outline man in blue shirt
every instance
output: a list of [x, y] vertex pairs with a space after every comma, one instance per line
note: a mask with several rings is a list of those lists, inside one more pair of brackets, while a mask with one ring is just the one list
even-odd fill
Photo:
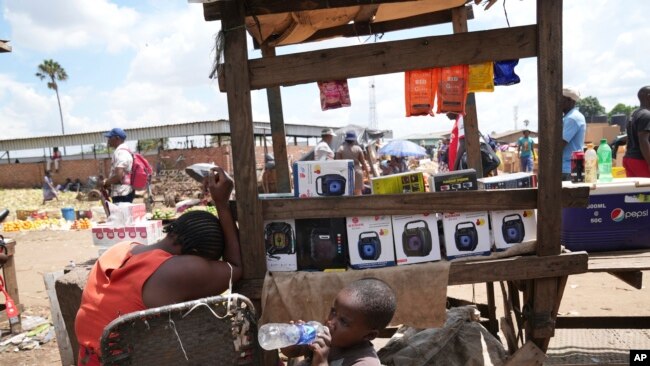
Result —
[[523, 131], [523, 137], [519, 138], [517, 143], [518, 147], [518, 153], [520, 160], [520, 172], [532, 172], [533, 170], [535, 154], [534, 149], [534, 142], [532, 138], [530, 138], [530, 131], [527, 129]]
[[575, 89], [566, 87], [563, 89], [562, 106], [562, 110], [564, 114], [563, 121], [563, 131], [562, 135], [563, 141], [562, 170], [562, 180], [568, 181], [571, 180], [571, 155], [573, 151], [583, 151], [586, 126], [585, 118], [575, 105], [580, 97], [580, 93]]

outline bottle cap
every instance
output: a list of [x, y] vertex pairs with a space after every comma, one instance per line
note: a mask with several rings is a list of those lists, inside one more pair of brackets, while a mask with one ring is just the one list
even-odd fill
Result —
[[592, 143], [588, 143], [587, 145], [587, 149], [593, 149], [594, 145]]
[[603, 138], [604, 139], [601, 139], [600, 143], [603, 144], [607, 144], [607, 139]]

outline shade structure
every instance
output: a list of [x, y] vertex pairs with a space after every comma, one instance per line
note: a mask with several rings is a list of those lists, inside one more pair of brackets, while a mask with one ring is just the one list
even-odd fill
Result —
[[389, 155], [399, 157], [422, 157], [427, 155], [426, 150], [422, 147], [410, 141], [406, 140], [392, 140], [378, 150], [378, 153], [384, 155]]

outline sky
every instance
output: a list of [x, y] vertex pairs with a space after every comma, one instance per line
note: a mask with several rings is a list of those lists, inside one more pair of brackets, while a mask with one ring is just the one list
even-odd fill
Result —
[[[219, 92], [216, 82], [208, 78], [214, 56], [214, 38], [220, 27], [220, 22], [204, 22], [201, 4], [164, 0], [116, 1], [103, 0], [0, 0], [0, 39], [9, 39], [14, 52], [0, 54], [0, 139], [56, 135], [62, 133], [55, 93], [34, 75], [44, 59], [55, 59], [66, 71], [70, 79], [59, 85], [66, 134], [105, 130], [115, 127], [132, 128], [228, 118], [226, 95]], [[564, 0], [563, 43], [564, 84], [580, 89], [582, 96], [595, 96], [608, 111], [618, 103], [638, 105], [636, 94], [641, 85], [650, 85], [650, 21], [650, 0]], [[521, 59], [515, 71], [521, 78], [521, 84], [497, 87], [494, 93], [476, 93], [479, 128], [484, 133], [505, 131], [523, 127], [523, 120], [529, 120], [531, 130], [537, 130], [537, 93], [536, 58]], [[321, 111], [318, 88], [315, 83], [281, 88], [285, 123], [338, 126], [350, 124], [369, 125], [369, 78], [348, 79], [352, 104], [349, 108]], [[445, 116], [405, 118], [403, 73], [374, 76], [378, 128], [393, 130], [395, 138], [451, 129], [451, 123]], [[469, 21], [469, 31], [507, 27], [504, 3], [510, 26], [534, 24], [536, 4], [534, 0], [500, 0], [487, 12], [480, 6], [474, 8], [474, 19]], [[277, 55], [372, 42], [380, 42], [452, 33], [451, 24], [385, 34], [381, 37], [345, 38], [297, 46], [279, 47]], [[266, 91], [252, 91], [252, 110], [254, 121], [269, 121]], [[253, 48], [249, 38], [249, 58], [258, 58], [262, 55]]]

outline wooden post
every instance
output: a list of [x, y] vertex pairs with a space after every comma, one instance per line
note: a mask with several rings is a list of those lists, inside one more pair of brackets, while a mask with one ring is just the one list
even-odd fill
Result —
[[[469, 167], [475, 169], [478, 177], [483, 177], [482, 165], [481, 161], [478, 122], [475, 98], [474, 93], [468, 93], [466, 103], [464, 120], [465, 146], [467, 153]], [[454, 33], [463, 33], [468, 32], [467, 19], [467, 8], [464, 6], [452, 9], [452, 15], [453, 29]]]
[[227, 94], [230, 129], [233, 142], [231, 147], [234, 171], [234, 176], [237, 201], [237, 206], [244, 279], [263, 278], [266, 271], [266, 259], [263, 241], [263, 226], [261, 205], [258, 198], [256, 169], [255, 164], [255, 147], [251, 103], [247, 48], [247, 39], [244, 15], [244, 1], [228, 1], [220, 3], [223, 16], [222, 21], [222, 28], [225, 38], [224, 70]]
[[[22, 310], [22, 305], [20, 304], [18, 284], [16, 273], [15, 256], [15, 250], [16, 242], [12, 239], [5, 239], [5, 243], [7, 250], [8, 259], [2, 268], [2, 272], [5, 283], [5, 289], [14, 302], [17, 309]], [[12, 334], [19, 334], [22, 330], [20, 319], [16, 324], [10, 324], [10, 330]]]
[[[537, 0], [538, 100], [539, 152], [538, 187], [538, 214], [539, 218], [537, 226], [537, 255], [542, 256], [556, 255], [560, 253], [561, 204], [556, 198], [561, 190], [562, 132], [561, 118], [562, 62], [562, 0]], [[533, 311], [528, 323], [532, 330], [532, 340], [545, 352], [548, 345], [548, 338], [553, 336], [557, 304], [559, 300], [557, 280], [552, 278], [534, 280], [532, 299]]]
[[55, 287], [55, 282], [57, 278], [63, 275], [63, 270], [55, 272], [45, 273], [43, 277], [47, 294], [50, 301], [50, 306], [51, 318], [54, 325], [55, 333], [61, 359], [61, 364], [66, 366], [75, 364], [73, 351], [68, 334], [66, 326], [60, 307]]
[[[275, 166], [278, 192], [287, 193], [291, 192], [289, 170], [287, 154], [286, 137], [283, 114], [282, 105], [281, 91], [279, 86], [266, 88], [271, 128], [273, 150], [275, 161]], [[263, 57], [275, 57], [275, 48], [267, 45], [263, 44], [261, 48]]]

